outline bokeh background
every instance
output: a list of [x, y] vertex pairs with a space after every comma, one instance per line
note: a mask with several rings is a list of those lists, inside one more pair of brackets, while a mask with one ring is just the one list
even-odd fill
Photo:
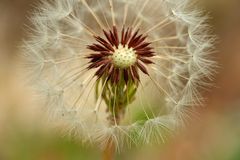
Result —
[[[143, 160], [147, 159], [180, 160], [240, 160], [240, 0], [199, 0], [201, 7], [205, 9], [209, 14], [211, 18], [208, 22], [212, 24], [214, 32], [220, 37], [216, 46], [218, 52], [214, 55], [220, 66], [218, 70], [213, 87], [208, 91], [204, 92], [205, 97], [207, 98], [206, 105], [198, 109], [198, 117], [190, 122], [186, 128], [163, 145], [159, 146], [146, 147], [141, 149], [128, 151], [117, 156], [118, 159], [125, 160]], [[35, 104], [34, 97], [29, 88], [25, 87], [19, 72], [19, 67], [21, 67], [20, 58], [19, 47], [21, 43], [21, 39], [25, 37], [24, 28], [28, 21], [28, 16], [36, 5], [38, 0], [0, 0], [0, 160], [90, 160], [101, 159], [101, 153], [97, 149], [84, 146], [76, 139], [72, 139], [66, 137], [45, 125], [44, 119], [41, 118]]]

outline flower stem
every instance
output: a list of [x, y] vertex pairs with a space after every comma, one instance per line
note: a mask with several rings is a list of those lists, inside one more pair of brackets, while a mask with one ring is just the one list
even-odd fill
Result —
[[[99, 80], [96, 86], [96, 97], [102, 96], [102, 97], [105, 102], [107, 106], [107, 110], [106, 111], [108, 114], [107, 120], [108, 120], [110, 128], [114, 126], [119, 125], [121, 121], [124, 117], [127, 106], [133, 101], [134, 101], [136, 92], [137, 91], [138, 83], [136, 83], [132, 81], [129, 81], [126, 85], [126, 81], [125, 81], [123, 76], [123, 72], [120, 72], [120, 79], [118, 84], [114, 83], [110, 81], [107, 81], [109, 77], [104, 77], [100, 79]], [[109, 137], [107, 143], [103, 152], [103, 160], [113, 160], [116, 152], [116, 148], [118, 147], [115, 141], [114, 137]], [[100, 93], [99, 90], [103, 90]]]
[[114, 160], [115, 151], [115, 147], [111, 140], [110, 140], [107, 145], [104, 151], [103, 152], [103, 160]]
[[[108, 141], [106, 146], [103, 152], [103, 160], [114, 160], [116, 149], [116, 147], [113, 138], [110, 138]], [[114, 115], [113, 113], [110, 114], [108, 118], [109, 122], [110, 127], [111, 126], [115, 125], [119, 125], [122, 117], [124, 115], [120, 115], [124, 113], [118, 108], [122, 108], [120, 107], [115, 107], [118, 109], [117, 112], [114, 111]]]

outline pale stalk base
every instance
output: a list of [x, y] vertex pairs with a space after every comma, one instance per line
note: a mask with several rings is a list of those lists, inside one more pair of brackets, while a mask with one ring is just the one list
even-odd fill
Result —
[[[103, 152], [103, 160], [114, 160], [116, 150], [114, 141], [111, 139], [110, 138], [106, 147]], [[109, 122], [109, 126], [110, 125], [112, 126], [117, 124], [118, 125], [119, 125], [121, 120], [124, 115], [124, 111], [122, 110], [118, 110], [117, 114], [115, 115], [110, 115], [108, 118]], [[124, 107], [116, 107], [117, 109], [120, 108], [126, 108]]]
[[114, 160], [115, 152], [115, 148], [114, 144], [110, 142], [109, 144], [108, 142], [108, 144], [104, 151], [103, 152], [103, 160]]

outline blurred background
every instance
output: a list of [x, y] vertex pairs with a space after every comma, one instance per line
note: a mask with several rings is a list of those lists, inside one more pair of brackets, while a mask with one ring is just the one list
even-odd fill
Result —
[[[183, 160], [240, 160], [240, 0], [199, 0], [202, 6], [211, 16], [210, 22], [213, 26], [213, 30], [219, 37], [219, 42], [217, 45], [218, 52], [214, 55], [220, 66], [215, 81], [215, 87], [204, 94], [208, 99], [205, 106], [199, 109], [199, 118], [190, 122], [188, 127], [165, 144], [161, 146], [147, 147], [140, 150], [134, 150], [118, 155], [118, 159], [124, 160], [143, 159]], [[27, 15], [30, 13], [33, 6], [39, 0], [0, 0], [0, 160], [77, 160], [81, 159], [86, 160], [97, 159], [101, 159], [101, 153], [95, 148], [84, 147], [76, 140], [65, 137], [46, 127], [40, 117], [35, 106], [30, 90], [23, 86], [23, 82], [19, 76], [19, 53], [17, 48], [20, 44], [22, 38], [25, 36], [23, 30], [24, 24], [28, 23]]]

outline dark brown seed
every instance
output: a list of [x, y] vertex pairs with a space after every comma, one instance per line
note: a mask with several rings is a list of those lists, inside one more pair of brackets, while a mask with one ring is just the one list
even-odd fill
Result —
[[128, 32], [126, 34], [125, 43], [126, 45], [131, 37], [132, 33], [132, 29], [131, 28], [129, 29], [128, 27]]
[[110, 32], [110, 35], [114, 45], [116, 46], [114, 47], [118, 47], [117, 41], [115, 36], [114, 35], [112, 31], [108, 31]]
[[154, 53], [153, 51], [146, 51], [142, 50], [144, 51], [138, 51], [135, 53], [141, 56], [145, 56], [149, 54], [150, 54], [150, 55]]
[[124, 79], [126, 84], [128, 83], [128, 70], [126, 69], [123, 70]]
[[146, 42], [134, 48], [137, 50], [143, 48], [144, 48], [150, 45], [152, 43], [148, 43]]
[[144, 73], [148, 75], [149, 75], [149, 74], [145, 66], [138, 62], [137, 61], [137, 65], [140, 70]]
[[112, 46], [106, 41], [100, 37], [95, 37], [96, 40], [100, 43], [106, 48], [111, 51], [114, 52], [114, 50]]
[[97, 78], [101, 78], [101, 77], [105, 72], [107, 69], [109, 65], [110, 64], [106, 64], [102, 66], [96, 71], [95, 75], [99, 77]]
[[113, 33], [115, 38], [116, 44], [117, 48], [119, 44], [118, 32], [116, 26], [113, 26]]
[[115, 71], [116, 71], [114, 77], [114, 81], [116, 85], [119, 81], [120, 79], [120, 71], [118, 67]]
[[113, 74], [114, 67], [115, 66], [111, 64], [111, 67], [110, 65], [108, 73], [109, 75]]
[[144, 63], [147, 64], [153, 64], [153, 62], [151, 60], [144, 58], [140, 56], [137, 58]]
[[133, 72], [134, 77], [139, 81], [140, 81], [140, 78], [136, 67], [135, 66], [131, 66], [131, 68]]
[[94, 44], [87, 47], [87, 48], [91, 50], [99, 52], [97, 51], [107, 51], [109, 50], [105, 48], [100, 45], [96, 44]]
[[136, 49], [134, 47], [134, 50], [139, 51], [150, 51], [154, 49], [151, 47], [144, 47], [146, 48]]
[[99, 61], [103, 59], [103, 57], [95, 57], [91, 59], [90, 62], [90, 63], [94, 63]]
[[130, 43], [129, 44], [128, 46], [131, 47], [137, 47], [135, 46], [141, 44], [137, 42], [141, 37], [143, 35], [140, 35], [137, 37]]
[[88, 59], [95, 58], [101, 58], [102, 56], [103, 55], [97, 53], [95, 54], [89, 54], [91, 55], [84, 57]]
[[110, 52], [101, 52], [99, 53], [103, 56], [108, 56], [114, 54]]
[[157, 55], [154, 54], [154, 52], [150, 52], [150, 53], [143, 54], [139, 54], [139, 56], [149, 58]]
[[144, 42], [147, 37], [148, 36], [143, 36], [145, 37], [141, 37], [136, 43], [137, 44], [142, 44], [142, 42]]
[[113, 68], [112, 74], [110, 75], [111, 77], [111, 83], [113, 84], [115, 81], [115, 76], [116, 68]]
[[130, 39], [129, 44], [130, 45], [133, 43], [137, 35], [138, 35], [139, 29], [138, 29]]
[[108, 34], [104, 29], [103, 31], [105, 36], [109, 42], [112, 46], [114, 45], [113, 41], [110, 35], [111, 34]]
[[113, 71], [114, 67], [111, 63], [106, 71], [107, 76], [107, 80], [110, 80], [111, 77], [113, 73]]
[[91, 64], [91, 65], [88, 66], [89, 69], [96, 68], [97, 68], [102, 65], [109, 63], [111, 61], [108, 59], [101, 59], [101, 60]]
[[133, 71], [131, 67], [129, 69], [131, 79], [133, 80], [131, 81], [136, 81], [136, 79], [133, 73]]
[[121, 33], [121, 44], [125, 43], [124, 42], [125, 29], [125, 27], [123, 27]]

